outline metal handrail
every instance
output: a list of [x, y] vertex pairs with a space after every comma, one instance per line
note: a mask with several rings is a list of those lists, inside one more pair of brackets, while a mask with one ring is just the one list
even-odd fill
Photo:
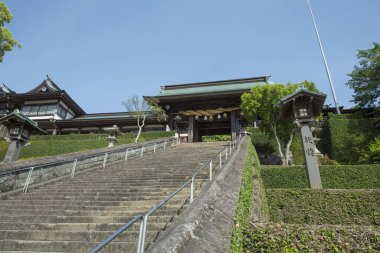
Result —
[[90, 253], [95, 253], [97, 252], [103, 248], [114, 239], [127, 229], [137, 221], [141, 219], [144, 216], [140, 215], [135, 215], [130, 221], [115, 232], [109, 237], [101, 243], [97, 245], [94, 249], [89, 252]]
[[[111, 154], [120, 152], [123, 150], [128, 150], [132, 151], [137, 149], [141, 149], [141, 147], [153, 146], [154, 144], [167, 142], [165, 141], [159, 141], [161, 142], [157, 142], [147, 145], [143, 145], [143, 144], [136, 147], [128, 148], [123, 148], [111, 151], [104, 151], [85, 156], [80, 157], [78, 158], [61, 161], [52, 162], [40, 165], [41, 166], [34, 166], [35, 168], [39, 168], [47, 166], [56, 165], [69, 162], [73, 162], [76, 160], [82, 160], [96, 157], [101, 156], [106, 154]], [[25, 166], [27, 167], [24, 167], [13, 169], [8, 170], [0, 171], [0, 176], [11, 174], [15, 172], [25, 171], [30, 169], [30, 167]]]
[[[140, 215], [140, 219], [141, 219], [139, 235], [137, 247], [137, 253], [143, 253], [144, 249], [146, 229], [148, 217], [165, 204], [177, 194], [190, 184], [191, 185], [190, 196], [190, 203], [194, 202], [193, 201], [194, 189], [194, 183], [195, 177], [201, 173], [208, 164], [210, 164], [210, 174], [212, 171], [212, 162], [215, 157], [219, 156], [220, 160], [220, 168], [221, 166], [221, 156], [222, 152], [226, 151], [226, 161], [227, 159], [228, 148], [230, 148], [230, 155], [232, 151], [232, 148], [236, 148], [236, 140], [240, 141], [240, 137], [236, 137], [234, 140], [230, 141], [228, 145], [224, 145], [224, 148], [222, 149], [204, 164], [197, 172], [193, 174], [191, 178], [169, 195], [166, 197], [156, 205], [148, 210], [148, 211]], [[121, 229], [125, 227], [126, 225], [120, 229], [102, 242], [95, 248], [88, 253], [95, 253], [97, 252], [114, 239], [122, 232], [118, 233]], [[126, 224], [132, 222], [131, 224], [135, 223], [139, 219], [133, 219]], [[210, 175], [210, 181], [212, 180], [211, 173]], [[125, 231], [126, 229], [121, 230]]]
[[[71, 170], [70, 176], [74, 178], [75, 171], [78, 161], [104, 156], [103, 163], [103, 169], [108, 157], [112, 154], [116, 153], [120, 153], [124, 151], [126, 152], [126, 158], [129, 152], [133, 152], [137, 150], [141, 149], [142, 151], [140, 155], [135, 152], [134, 157], [142, 156], [143, 154], [144, 148], [154, 146], [154, 153], [157, 149], [157, 144], [161, 144], [164, 143], [164, 150], [172, 145], [176, 142], [175, 146], [179, 144], [179, 140], [176, 141], [174, 137], [169, 140], [163, 140], [147, 144], [141, 144], [141, 145], [129, 148], [122, 148], [115, 150], [110, 151], [98, 152], [94, 154], [84, 156], [72, 159], [47, 163], [38, 166], [35, 165], [31, 167], [23, 167], [2, 171], [0, 171], [0, 177], [20, 172], [29, 171], [28, 176], [26, 180], [24, 185], [23, 192], [26, 193], [29, 185], [33, 170], [35, 171], [41, 169], [47, 169], [46, 167], [56, 166], [62, 164], [73, 163], [73, 166]], [[84, 164], [97, 163], [101, 161], [90, 161]], [[170, 144], [166, 147], [166, 143]]]

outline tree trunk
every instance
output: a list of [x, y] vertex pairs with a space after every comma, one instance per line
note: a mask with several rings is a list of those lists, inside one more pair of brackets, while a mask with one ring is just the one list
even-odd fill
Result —
[[290, 135], [289, 140], [286, 146], [285, 155], [285, 165], [289, 165], [290, 147], [292, 143], [293, 137], [294, 136], [293, 131], [292, 131]]
[[282, 164], [285, 165], [285, 159], [282, 149], [281, 143], [277, 135], [277, 132], [275, 124], [274, 123], [271, 125], [272, 129], [274, 135], [278, 146], [278, 150], [282, 161]]
[[139, 117], [137, 119], [139, 130], [135, 140], [135, 143], [137, 143], [139, 138], [141, 134], [142, 128], [143, 128], [145, 124], [145, 120], [146, 116], [143, 116], [142, 123], [143, 124], [140, 124]]

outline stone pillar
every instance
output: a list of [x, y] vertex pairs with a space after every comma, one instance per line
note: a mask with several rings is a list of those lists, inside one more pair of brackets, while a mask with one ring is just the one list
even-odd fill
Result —
[[4, 162], [7, 163], [12, 162], [17, 160], [20, 154], [21, 148], [23, 146], [21, 141], [19, 140], [12, 140], [10, 144], [9, 145], [8, 150], [4, 159]]
[[236, 111], [231, 111], [231, 135], [232, 141], [236, 136]]
[[316, 150], [312, 134], [312, 132], [309, 125], [307, 124], [303, 124], [300, 129], [301, 133], [301, 140], [303, 147], [305, 163], [306, 163], [308, 179], [309, 185], [311, 189], [321, 189], [322, 187], [321, 179], [319, 170], [318, 165]]
[[194, 121], [194, 116], [189, 116], [188, 119], [188, 142], [190, 143], [194, 142], [194, 125], [195, 125], [194, 123], [195, 119]]

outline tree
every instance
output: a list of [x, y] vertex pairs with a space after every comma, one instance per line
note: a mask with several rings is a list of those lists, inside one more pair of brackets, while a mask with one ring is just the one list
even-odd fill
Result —
[[352, 101], [359, 107], [372, 107], [380, 105], [380, 43], [373, 43], [373, 48], [365, 50], [358, 50], [357, 58], [359, 59], [359, 66], [355, 65], [353, 70], [351, 74], [348, 74], [351, 78], [347, 83], [348, 86], [353, 89], [355, 93]]
[[5, 54], [5, 52], [10, 51], [16, 46], [20, 48], [21, 47], [19, 43], [15, 40], [13, 39], [12, 34], [4, 25], [6, 23], [10, 23], [13, 17], [8, 9], [5, 5], [4, 3], [0, 2], [0, 62], [2, 62]]
[[129, 113], [136, 119], [139, 130], [137, 135], [135, 139], [135, 143], [137, 143], [143, 129], [145, 125], [145, 121], [148, 116], [155, 117], [160, 121], [166, 120], [166, 115], [164, 110], [158, 106], [156, 98], [148, 97], [144, 99], [140, 99], [137, 95], [134, 95], [122, 103], [126, 108]]
[[300, 84], [309, 90], [314, 91], [318, 91], [313, 82], [304, 81], [304, 82], [297, 84], [290, 84], [285, 85], [281, 84], [268, 84], [260, 86], [260, 85], [253, 87], [249, 93], [244, 93], [241, 98], [242, 101], [241, 108], [247, 120], [252, 121], [255, 117], [259, 117], [261, 121], [260, 123], [260, 127], [263, 132], [271, 137], [275, 138], [277, 144], [278, 152], [282, 160], [283, 165], [288, 165], [290, 156], [290, 148], [293, 138], [293, 133], [292, 129], [294, 128], [292, 121], [280, 118], [280, 112], [279, 103], [280, 99], [294, 92]]

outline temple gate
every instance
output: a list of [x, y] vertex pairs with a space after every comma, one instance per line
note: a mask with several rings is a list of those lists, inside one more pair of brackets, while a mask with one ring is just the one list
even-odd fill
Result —
[[166, 112], [168, 116], [168, 127], [178, 133], [182, 139], [187, 139], [188, 142], [198, 142], [202, 141], [202, 136], [215, 135], [231, 135], [232, 139], [246, 128], [249, 124], [245, 119], [240, 109], [241, 102], [240, 98], [242, 94], [251, 90], [253, 86], [268, 84], [268, 76], [250, 78], [197, 83], [171, 85], [161, 86], [160, 94], [154, 97], [159, 101], [158, 103]]

